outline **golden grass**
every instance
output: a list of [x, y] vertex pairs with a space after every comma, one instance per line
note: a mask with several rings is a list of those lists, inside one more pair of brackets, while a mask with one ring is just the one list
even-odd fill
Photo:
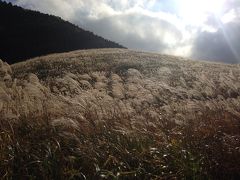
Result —
[[179, 57], [113, 49], [105, 50], [85, 50], [36, 58], [19, 64], [12, 65], [13, 71], [12, 77], [18, 79], [7, 86], [5, 81], [0, 83], [0, 176], [4, 179], [239, 179], [240, 175], [240, 90], [240, 71], [238, 66], [184, 60]]

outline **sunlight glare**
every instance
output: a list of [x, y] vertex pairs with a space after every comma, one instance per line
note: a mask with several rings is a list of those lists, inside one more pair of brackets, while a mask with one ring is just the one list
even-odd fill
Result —
[[186, 23], [195, 24], [201, 23], [206, 20], [207, 14], [211, 13], [217, 15], [219, 15], [221, 12], [223, 7], [226, 0], [200, 0], [196, 1], [190, 0], [182, 0], [181, 3], [179, 1], [178, 7], [180, 16], [181, 16]]

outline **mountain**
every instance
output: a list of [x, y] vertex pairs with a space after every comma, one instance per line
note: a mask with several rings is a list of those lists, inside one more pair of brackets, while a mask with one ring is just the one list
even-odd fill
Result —
[[1, 41], [0, 52], [0, 58], [4, 59], [11, 64], [26, 59], [33, 57], [44, 55], [51, 53], [62, 52], [70, 51], [80, 49], [105, 48], [124, 48], [120, 45], [93, 34], [92, 32], [86, 31], [80, 28], [79, 27], [61, 19], [61, 18], [55, 16], [44, 14], [34, 11], [24, 9], [20, 7], [14, 6], [10, 3], [0, 1], [0, 37]]
[[11, 65], [0, 61], [0, 163], [0, 175], [8, 179], [34, 178], [45, 179], [68, 179], [72, 178], [81, 179], [239, 179], [240, 175], [240, 130], [240, 66], [196, 61], [185, 59], [180, 57], [118, 49], [93, 49], [91, 50], [82, 50], [39, 57]]

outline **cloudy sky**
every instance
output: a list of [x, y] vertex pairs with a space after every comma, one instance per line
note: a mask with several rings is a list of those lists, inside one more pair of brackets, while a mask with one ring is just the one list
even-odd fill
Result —
[[119, 43], [131, 49], [150, 51], [183, 56], [198, 59], [231, 63], [240, 63], [240, 0], [8, 0], [8, 2], [30, 9], [37, 10], [42, 12], [59, 16], [66, 20], [78, 25], [83, 28], [101, 36]]

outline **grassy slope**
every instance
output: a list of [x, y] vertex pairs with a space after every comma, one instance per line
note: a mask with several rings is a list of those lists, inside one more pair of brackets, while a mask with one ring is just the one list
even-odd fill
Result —
[[[235, 179], [240, 176], [239, 155], [240, 155], [239, 88], [240, 71], [237, 66], [186, 60], [178, 57], [117, 49], [103, 49], [99, 50], [84, 50], [36, 58], [28, 61], [12, 65], [13, 74], [19, 81], [16, 90], [20, 95], [15, 98], [11, 94], [14, 109], [18, 114], [17, 118], [6, 121], [6, 119], [1, 119], [1, 157], [1, 175], [5, 177], [25, 178], [30, 177], [34, 179], [41, 178], [49, 179], [54, 178], [81, 178], [136, 179], [143, 178], [148, 179], [171, 178], [212, 179]], [[40, 83], [31, 84], [24, 81], [28, 73], [36, 73], [40, 79]], [[28, 92], [33, 86], [36, 94]], [[43, 91], [45, 95], [38, 96]]]

